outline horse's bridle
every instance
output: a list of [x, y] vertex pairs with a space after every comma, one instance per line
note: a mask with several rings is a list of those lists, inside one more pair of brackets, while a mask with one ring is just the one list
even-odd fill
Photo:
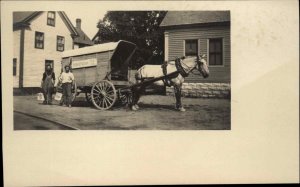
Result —
[[[198, 69], [195, 67], [199, 66], [199, 68], [201, 64], [200, 63], [199, 57], [197, 57], [197, 64], [193, 67], [191, 67], [187, 65], [182, 61], [180, 60], [185, 58], [176, 58], [175, 60], [175, 64], [177, 69], [183, 77], [186, 77], [190, 74], [188, 73], [192, 73], [195, 74], [192, 72], [194, 69]], [[183, 67], [184, 66], [186, 67]]]

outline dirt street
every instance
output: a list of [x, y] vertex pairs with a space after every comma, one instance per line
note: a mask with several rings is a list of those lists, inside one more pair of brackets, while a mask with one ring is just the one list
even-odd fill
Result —
[[58, 124], [52, 123], [52, 122], [37, 118], [30, 116], [27, 115], [22, 113], [14, 112], [14, 130], [33, 130], [31, 129], [40, 130], [72, 130], [72, 129], [62, 126]]
[[[230, 100], [222, 99], [210, 99], [188, 98], [183, 98], [184, 107], [188, 110], [185, 112], [179, 112], [174, 110], [175, 99], [171, 96], [152, 96], [154, 95], [143, 96], [140, 101], [140, 111], [132, 111], [123, 106], [119, 107], [115, 107], [107, 111], [101, 111], [96, 109], [85, 101], [84, 97], [80, 95], [74, 102], [72, 108], [59, 106], [57, 100], [51, 105], [42, 105], [41, 101], [37, 101], [36, 96], [14, 96], [14, 110], [49, 120], [58, 123], [62, 123], [78, 129], [89, 130], [167, 130], [230, 130]], [[14, 121], [16, 127], [20, 122], [19, 115], [16, 115]]]

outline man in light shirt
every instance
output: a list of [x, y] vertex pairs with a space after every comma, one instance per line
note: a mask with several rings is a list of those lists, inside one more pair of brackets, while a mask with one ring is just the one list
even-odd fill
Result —
[[62, 72], [59, 78], [59, 82], [60, 80], [62, 84], [63, 94], [63, 100], [66, 105], [66, 106], [71, 107], [72, 99], [72, 86], [74, 83], [74, 77], [73, 73], [70, 72], [70, 68], [69, 66], [65, 66], [65, 72]]

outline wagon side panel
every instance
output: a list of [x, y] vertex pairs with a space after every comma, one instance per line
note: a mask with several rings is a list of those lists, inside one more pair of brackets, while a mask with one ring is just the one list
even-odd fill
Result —
[[78, 68], [74, 68], [73, 71], [76, 81], [77, 83], [78, 81], [78, 86], [83, 87], [89, 85], [89, 83], [95, 82], [96, 80], [97, 70], [96, 66], [86, 66], [86, 65], [88, 61], [90, 62], [93, 60], [97, 60], [97, 55], [95, 54], [87, 54], [85, 55], [77, 56], [73, 57], [73, 63], [80, 62], [85, 62], [83, 67]]
[[110, 60], [110, 53], [112, 52], [105, 52], [101, 53], [97, 53], [96, 55], [97, 61], [97, 68], [96, 66], [97, 72], [96, 77], [96, 81], [99, 81], [104, 79], [108, 72], [110, 72], [110, 68], [109, 64]]

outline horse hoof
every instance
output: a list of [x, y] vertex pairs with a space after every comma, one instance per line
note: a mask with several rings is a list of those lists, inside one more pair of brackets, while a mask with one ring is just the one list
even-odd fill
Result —
[[177, 108], [175, 109], [181, 112], [185, 112], [187, 110], [185, 108], [181, 107], [179, 108]]
[[133, 111], [137, 111], [138, 109], [133, 105], [131, 108]]

